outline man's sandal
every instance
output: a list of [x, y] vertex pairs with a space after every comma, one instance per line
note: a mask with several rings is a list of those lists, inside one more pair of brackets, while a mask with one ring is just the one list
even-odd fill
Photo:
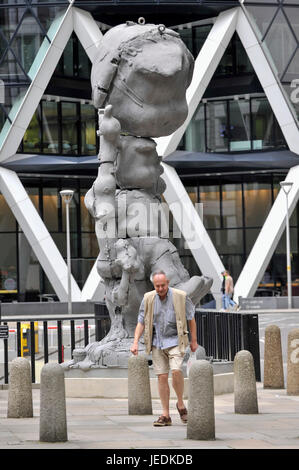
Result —
[[177, 402], [176, 406], [180, 416], [181, 420], [184, 424], [186, 424], [188, 420], [187, 415], [187, 410], [186, 408], [180, 409], [179, 410], [178, 404]]
[[172, 425], [172, 421], [170, 417], [167, 418], [166, 416], [162, 415], [153, 423], [153, 426], [159, 427], [166, 426], [170, 426]]

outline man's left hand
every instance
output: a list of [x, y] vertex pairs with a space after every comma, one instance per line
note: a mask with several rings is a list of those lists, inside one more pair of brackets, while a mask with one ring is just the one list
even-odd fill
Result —
[[199, 345], [198, 344], [196, 340], [194, 340], [190, 342], [190, 348], [192, 352], [195, 352], [197, 349]]

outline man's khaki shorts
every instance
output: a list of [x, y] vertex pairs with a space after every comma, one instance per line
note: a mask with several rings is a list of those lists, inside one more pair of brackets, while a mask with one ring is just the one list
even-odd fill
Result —
[[154, 369], [156, 375], [164, 374], [168, 374], [170, 370], [177, 370], [177, 369], [181, 370], [183, 360], [184, 356], [184, 353], [181, 353], [178, 346], [172, 347], [165, 349], [161, 350], [153, 346], [152, 349], [152, 357]]

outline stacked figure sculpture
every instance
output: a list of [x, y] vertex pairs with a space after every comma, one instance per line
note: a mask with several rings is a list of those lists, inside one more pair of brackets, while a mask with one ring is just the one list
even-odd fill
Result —
[[100, 145], [98, 175], [92, 187], [86, 194], [85, 205], [95, 221], [95, 228], [99, 246], [99, 256], [97, 262], [97, 270], [105, 285], [105, 301], [110, 315], [111, 327], [106, 337], [99, 342], [90, 343], [83, 349], [74, 350], [74, 359], [66, 366], [86, 370], [90, 368], [116, 366], [127, 367], [128, 359], [141, 301], [145, 292], [152, 290], [151, 273], [157, 270], [163, 270], [170, 281], [170, 286], [186, 291], [195, 305], [210, 289], [213, 280], [204, 276], [190, 276], [181, 261], [176, 248], [163, 232], [163, 220], [162, 195], [167, 185], [161, 177], [163, 169], [154, 138], [169, 135], [182, 125], [187, 116], [186, 91], [192, 79], [194, 60], [177, 33], [161, 25], [146, 24], [141, 18], [138, 23], [128, 22], [110, 29], [103, 37], [98, 54], [92, 68], [91, 81], [94, 107], [98, 108]]

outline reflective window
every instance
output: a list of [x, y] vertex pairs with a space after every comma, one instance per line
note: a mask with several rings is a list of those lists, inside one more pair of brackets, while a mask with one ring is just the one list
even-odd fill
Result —
[[30, 123], [24, 135], [23, 142], [23, 151], [30, 153], [37, 153], [42, 151], [41, 140], [41, 117], [40, 115], [41, 109], [39, 106], [32, 118]]
[[99, 247], [97, 239], [95, 233], [82, 233], [81, 239], [82, 241], [82, 256], [85, 258], [97, 258], [99, 253]]
[[253, 128], [252, 132], [253, 136], [253, 150], [265, 149], [273, 147], [277, 144], [277, 140], [283, 142], [284, 142], [282, 135], [276, 120], [269, 103], [266, 98], [258, 98], [256, 99], [252, 99], [251, 105], [252, 107], [252, 114]]
[[211, 102], [213, 101], [207, 103], [207, 150], [211, 152], [226, 152], [228, 149], [228, 141], [229, 133], [228, 135], [227, 114], [227, 102]]
[[215, 247], [218, 253], [225, 254], [238, 254], [243, 253], [243, 229], [236, 229], [224, 230], [220, 229], [218, 230], [209, 230], [208, 232]]
[[17, 265], [16, 252], [17, 254], [16, 245], [16, 234], [8, 234], [0, 233], [0, 246], [6, 248], [0, 250], [0, 292], [7, 291], [12, 291], [17, 289]]
[[62, 127], [62, 154], [78, 154], [78, 116], [77, 103], [65, 102], [61, 102]]
[[242, 213], [243, 215], [242, 206], [242, 188], [241, 184], [226, 184], [222, 186], [222, 209], [223, 227], [228, 228], [241, 227], [243, 226], [243, 222]]
[[192, 28], [185, 28], [181, 27], [183, 28], [179, 28], [178, 33], [179, 33], [181, 38], [185, 44], [187, 48], [191, 51], [193, 50], [192, 32]]
[[203, 26], [196, 26], [193, 28], [194, 42], [194, 49], [193, 53], [196, 58], [201, 49], [212, 27], [211, 25], [205, 25]]
[[59, 129], [58, 114], [57, 103], [53, 101], [42, 101], [42, 122], [43, 144], [43, 153], [48, 154], [54, 153], [58, 153], [60, 149], [59, 146]]
[[271, 185], [266, 183], [245, 183], [244, 186], [245, 213], [245, 225], [249, 227], [257, 227], [262, 226], [271, 208], [272, 202]]
[[219, 186], [209, 186], [205, 187], [200, 187], [200, 201], [203, 205], [203, 218], [204, 224], [206, 228], [216, 228], [221, 227], [220, 210], [220, 195]]
[[93, 105], [85, 104], [81, 104], [81, 147], [82, 145], [81, 151], [82, 155], [96, 155], [96, 124], [95, 109]]
[[81, 218], [81, 230], [84, 231], [89, 232], [93, 232], [94, 230], [94, 219], [89, 212], [86, 207], [84, 202], [84, 198], [87, 191], [88, 190], [81, 190], [80, 195], [80, 208], [81, 214], [80, 212]]
[[230, 151], [245, 151], [251, 149], [251, 143], [250, 120], [250, 108], [249, 101], [241, 100], [234, 101], [230, 101], [229, 104], [230, 135]]
[[61, 201], [58, 201], [58, 193], [56, 188], [43, 188], [43, 219], [45, 223], [48, 230], [51, 231], [58, 231], [58, 205]]
[[0, 192], [0, 230], [1, 232], [6, 231], [15, 231], [16, 229], [16, 221], [13, 214], [10, 209], [3, 195]]
[[281, 9], [276, 16], [264, 40], [271, 54], [271, 56], [274, 61], [279, 74], [281, 75], [284, 71], [288, 64], [290, 59], [294, 52], [297, 46], [297, 42]]
[[202, 103], [197, 109], [185, 133], [185, 142], [184, 149], [192, 151], [199, 151], [204, 152], [206, 151], [205, 134], [205, 107]]

